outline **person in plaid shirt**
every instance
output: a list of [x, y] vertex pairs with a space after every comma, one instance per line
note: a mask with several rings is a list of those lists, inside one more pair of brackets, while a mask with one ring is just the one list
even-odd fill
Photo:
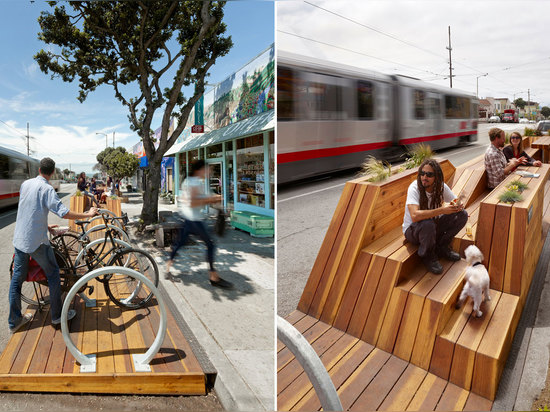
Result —
[[485, 155], [485, 166], [487, 173], [487, 187], [492, 190], [510, 173], [520, 164], [520, 159], [512, 158], [508, 164], [506, 158], [501, 149], [505, 146], [505, 132], [499, 128], [491, 128], [489, 131], [489, 136], [491, 143], [487, 149]]

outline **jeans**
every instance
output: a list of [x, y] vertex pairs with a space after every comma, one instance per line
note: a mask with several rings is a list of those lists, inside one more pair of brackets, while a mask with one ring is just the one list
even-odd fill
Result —
[[173, 245], [171, 254], [170, 255], [170, 260], [173, 260], [179, 248], [185, 244], [190, 234], [195, 234], [206, 243], [207, 249], [207, 260], [210, 267], [210, 272], [215, 270], [213, 265], [215, 246], [213, 241], [209, 235], [205, 224], [201, 221], [197, 221], [185, 220], [182, 227], [179, 229], [177, 242]]
[[407, 229], [405, 233], [405, 238], [410, 242], [419, 246], [418, 251], [418, 256], [425, 260], [434, 260], [438, 251], [448, 248], [455, 235], [464, 227], [468, 218], [467, 211], [463, 210], [452, 214], [443, 215], [436, 219], [427, 219], [412, 223]]
[[13, 271], [9, 292], [9, 302], [10, 306], [9, 317], [9, 327], [12, 328], [18, 324], [22, 316], [21, 311], [21, 292], [22, 284], [26, 279], [28, 271], [29, 257], [33, 258], [45, 272], [49, 287], [51, 315], [52, 320], [60, 320], [62, 307], [59, 268], [51, 245], [41, 244], [33, 253], [26, 253], [15, 248], [15, 255]]

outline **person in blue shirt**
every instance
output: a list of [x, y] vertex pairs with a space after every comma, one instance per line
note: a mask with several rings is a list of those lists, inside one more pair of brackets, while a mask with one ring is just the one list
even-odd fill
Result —
[[[48, 281], [52, 322], [55, 325], [60, 323], [62, 305], [61, 296], [59, 268], [48, 238], [48, 230], [53, 231], [53, 226], [48, 226], [48, 215], [50, 211], [65, 219], [80, 219], [94, 217], [98, 212], [94, 206], [88, 212], [80, 213], [70, 211], [61, 201], [49, 181], [55, 171], [55, 162], [49, 158], [45, 158], [40, 161], [39, 176], [24, 181], [20, 189], [20, 197], [13, 240], [15, 251], [13, 274], [10, 285], [9, 294], [9, 303], [10, 307], [8, 320], [10, 332], [14, 333], [33, 318], [30, 314], [22, 316], [21, 311], [21, 292], [22, 282], [26, 279], [30, 256], [36, 261], [44, 271]], [[68, 319], [72, 319], [77, 313], [73, 310], [69, 310]]]

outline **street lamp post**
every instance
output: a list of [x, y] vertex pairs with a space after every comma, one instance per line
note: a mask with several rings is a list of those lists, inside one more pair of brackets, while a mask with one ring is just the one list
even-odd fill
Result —
[[[100, 132], [96, 132], [96, 135], [104, 135], [106, 139], [106, 149], [108, 146], [108, 140], [107, 142], [108, 135], [105, 133]], [[113, 134], [113, 138], [114, 140], [114, 136]]]
[[482, 75], [476, 77], [476, 97], [479, 98], [478, 85], [478, 80], [480, 77], [484, 77], [488, 75], [488, 73], [486, 73]]

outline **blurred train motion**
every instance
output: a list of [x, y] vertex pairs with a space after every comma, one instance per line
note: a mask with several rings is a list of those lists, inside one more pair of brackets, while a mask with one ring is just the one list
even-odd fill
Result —
[[19, 193], [20, 187], [24, 180], [38, 176], [39, 161], [17, 152], [6, 148], [0, 147], [0, 207], [3, 207], [19, 203]]
[[435, 150], [477, 140], [478, 101], [475, 96], [457, 90], [428, 83], [412, 78], [399, 75], [387, 75], [279, 51], [277, 71], [277, 153], [278, 183], [284, 183], [335, 171], [360, 167], [368, 154], [387, 160], [396, 160], [405, 153], [409, 146], [419, 143], [428, 144]]

